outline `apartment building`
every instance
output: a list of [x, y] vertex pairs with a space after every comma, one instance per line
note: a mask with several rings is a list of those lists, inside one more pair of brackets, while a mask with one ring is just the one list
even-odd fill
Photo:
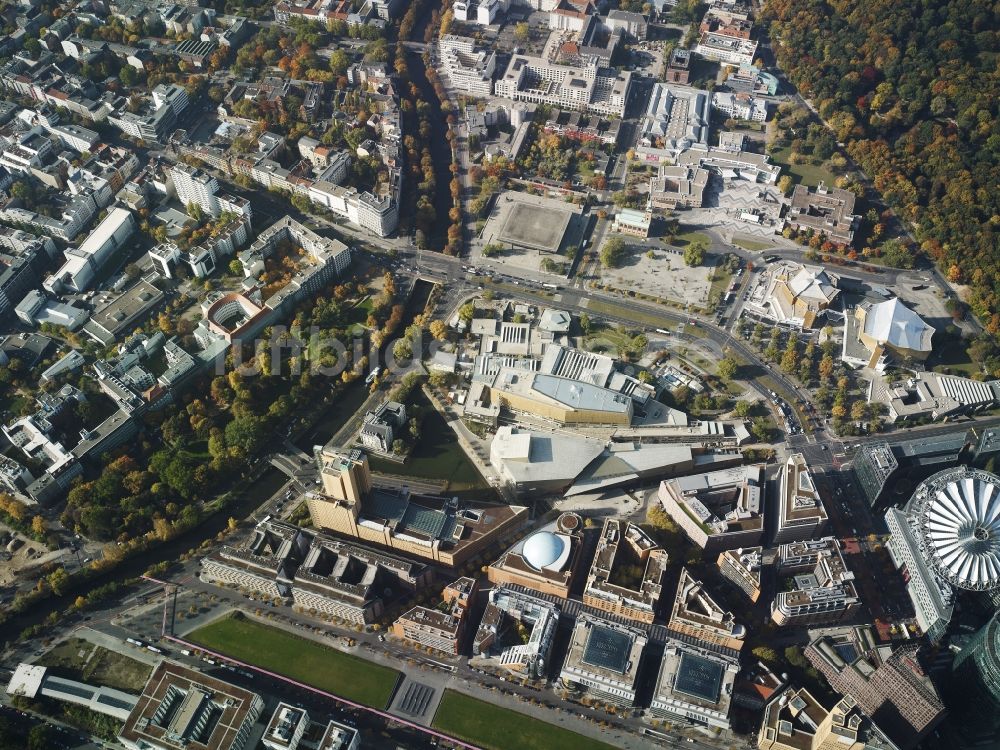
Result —
[[761, 591], [761, 579], [762, 547], [738, 548], [734, 550], [726, 550], [719, 555], [717, 562], [721, 575], [737, 587], [754, 603], [759, 599]]
[[442, 594], [442, 603], [448, 607], [447, 611], [419, 606], [414, 607], [402, 615], [393, 623], [391, 631], [396, 637], [449, 654], [459, 655], [468, 619], [468, 609], [477, 589], [477, 584], [474, 578], [462, 577], [445, 588]]
[[607, 613], [652, 625], [662, 591], [661, 581], [667, 565], [668, 554], [639, 527], [628, 522], [609, 518], [604, 521], [593, 562], [589, 572], [583, 595], [584, 604]]
[[440, 59], [452, 88], [476, 97], [487, 97], [493, 94], [493, 79], [496, 69], [496, 52], [478, 48], [474, 39], [448, 34], [441, 37], [439, 44]]

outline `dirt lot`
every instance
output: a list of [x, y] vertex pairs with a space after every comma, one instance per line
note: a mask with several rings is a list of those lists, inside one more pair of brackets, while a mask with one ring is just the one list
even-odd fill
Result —
[[59, 674], [67, 678], [137, 693], [141, 692], [151, 671], [150, 666], [80, 638], [71, 638], [57, 646], [42, 656], [38, 663], [55, 669]]

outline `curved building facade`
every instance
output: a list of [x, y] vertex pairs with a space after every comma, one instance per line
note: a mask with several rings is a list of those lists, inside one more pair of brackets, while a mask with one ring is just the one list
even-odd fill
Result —
[[1000, 611], [998, 611], [984, 627], [980, 629], [956, 658], [953, 665], [953, 685], [951, 707], [962, 719], [959, 724], [967, 736], [997, 739], [1000, 734]]

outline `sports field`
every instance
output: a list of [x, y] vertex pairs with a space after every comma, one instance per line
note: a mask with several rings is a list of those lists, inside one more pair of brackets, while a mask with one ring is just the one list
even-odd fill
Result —
[[612, 750], [613, 746], [512, 710], [502, 708], [454, 691], [446, 690], [431, 726], [443, 732], [489, 750]]
[[386, 707], [400, 676], [399, 672], [330, 648], [288, 632], [246, 618], [229, 616], [215, 621], [186, 635], [187, 640], [229, 657], [282, 675], [355, 702], [382, 709]]

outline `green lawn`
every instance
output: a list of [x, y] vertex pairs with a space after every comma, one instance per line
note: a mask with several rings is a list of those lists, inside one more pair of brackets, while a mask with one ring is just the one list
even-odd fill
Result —
[[686, 231], [682, 229], [674, 238], [671, 244], [677, 247], [684, 247], [691, 242], [697, 240], [704, 242], [707, 246], [711, 246], [711, 238], [707, 235], [701, 232], [688, 230]]
[[613, 746], [511, 710], [499, 707], [447, 689], [432, 722], [433, 727], [441, 731], [489, 750], [611, 750]]
[[715, 299], [720, 300], [726, 293], [733, 279], [733, 273], [720, 266], [713, 270], [713, 279], [710, 286], [709, 295], [709, 300]]
[[381, 709], [386, 707], [400, 676], [399, 672], [327, 647], [315, 642], [247, 618], [239, 618], [230, 616], [213, 622], [188, 634], [186, 639], [229, 657], [254, 665], [353, 701]]
[[816, 187], [821, 180], [832, 187], [836, 179], [836, 175], [824, 168], [819, 160], [813, 160], [809, 157], [805, 157], [806, 161], [799, 164], [790, 164], [789, 159], [791, 152], [791, 146], [774, 151], [771, 155], [773, 162], [782, 166], [785, 173], [791, 174], [795, 181], [811, 187]]
[[961, 338], [945, 336], [938, 334], [932, 355], [927, 363], [933, 371], [967, 377], [972, 377], [979, 373], [980, 369], [969, 357], [966, 344]]
[[774, 248], [773, 244], [742, 238], [733, 238], [733, 244], [751, 252], [758, 252], [768, 250]]

